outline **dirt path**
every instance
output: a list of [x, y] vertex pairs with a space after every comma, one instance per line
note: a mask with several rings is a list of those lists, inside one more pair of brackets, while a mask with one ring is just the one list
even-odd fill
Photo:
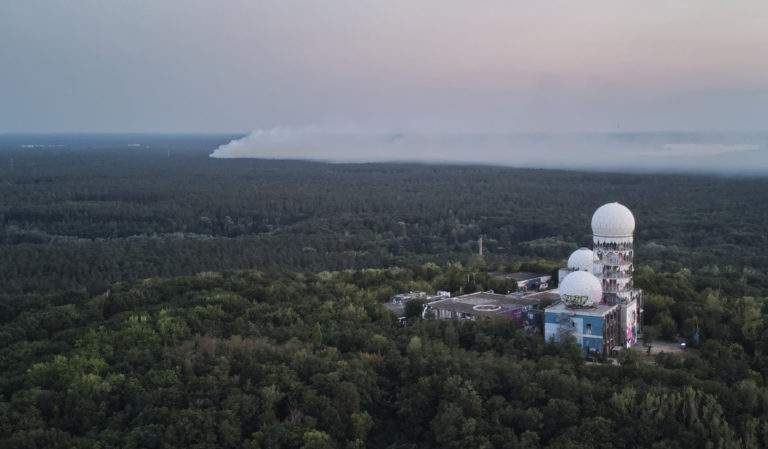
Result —
[[[652, 356], [661, 352], [672, 353], [681, 353], [685, 352], [681, 349], [680, 342], [672, 342], [659, 340], [655, 340], [652, 345], [651, 352]], [[647, 353], [647, 347], [640, 343], [639, 343], [632, 347], [632, 349], [637, 351]]]

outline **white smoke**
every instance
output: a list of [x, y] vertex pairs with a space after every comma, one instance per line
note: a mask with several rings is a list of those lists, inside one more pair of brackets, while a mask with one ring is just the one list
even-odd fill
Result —
[[712, 156], [722, 154], [754, 150], [758, 150], [761, 146], [752, 144], [735, 144], [731, 145], [719, 144], [705, 144], [681, 143], [679, 144], [668, 144], [664, 146], [664, 150], [654, 154], [656, 155], [669, 156]]
[[697, 171], [726, 173], [743, 172], [768, 172], [768, 155], [765, 149], [766, 145], [739, 143], [738, 138], [762, 142], [768, 141], [767, 135], [715, 135], [697, 134], [690, 136], [698, 143], [667, 143], [680, 138], [676, 133], [556, 134], [418, 133], [393, 133], [354, 131], [331, 131], [315, 128], [294, 129], [276, 128], [269, 130], [259, 130], [216, 148], [210, 156], [214, 158], [249, 158], [314, 160], [336, 162], [387, 162], [391, 161], [484, 164], [521, 167], [602, 170], [686, 172]]
[[500, 163], [508, 166], [511, 158], [507, 150], [512, 150], [500, 138], [478, 135], [401, 134], [395, 133], [325, 132], [311, 129], [301, 130], [278, 129], [269, 130], [258, 130], [245, 137], [230, 142], [217, 148], [210, 156], [216, 158], [257, 158], [280, 159], [303, 159], [339, 162], [425, 161], [476, 163]]

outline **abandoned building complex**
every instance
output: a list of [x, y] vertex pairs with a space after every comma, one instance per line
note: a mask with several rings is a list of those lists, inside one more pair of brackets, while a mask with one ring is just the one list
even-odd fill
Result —
[[593, 249], [579, 248], [570, 255], [567, 266], [558, 271], [559, 288], [537, 291], [549, 285], [552, 276], [535, 273], [511, 273], [491, 272], [491, 276], [503, 276], [518, 282], [519, 291], [507, 294], [480, 292], [451, 297], [449, 292], [440, 291], [437, 295], [430, 297], [424, 292], [414, 292], [393, 296], [387, 307], [397, 313], [400, 308], [404, 319], [404, 302], [416, 298], [425, 300], [422, 318], [474, 320], [484, 317], [497, 317], [515, 321], [529, 336], [542, 335], [546, 341], [559, 341], [571, 337], [580, 345], [585, 356], [604, 356], [636, 344], [642, 325], [643, 291], [633, 287], [633, 236], [635, 225], [634, 216], [628, 208], [618, 203], [608, 203], [597, 209], [592, 218]]

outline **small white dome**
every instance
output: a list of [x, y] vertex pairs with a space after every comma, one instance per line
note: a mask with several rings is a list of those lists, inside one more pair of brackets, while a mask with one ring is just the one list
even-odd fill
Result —
[[568, 259], [568, 268], [572, 269], [576, 269], [582, 271], [589, 271], [590, 267], [591, 267], [595, 260], [595, 255], [592, 250], [582, 247], [573, 252]]
[[602, 296], [602, 290], [600, 282], [595, 276], [590, 273], [583, 271], [576, 271], [568, 275], [562, 282], [559, 289], [562, 301], [567, 305], [591, 306], [601, 302]]
[[606, 204], [597, 209], [593, 215], [591, 223], [593, 235], [603, 237], [631, 237], [635, 227], [635, 221], [632, 212], [625, 206], [619, 203], [615, 202]]

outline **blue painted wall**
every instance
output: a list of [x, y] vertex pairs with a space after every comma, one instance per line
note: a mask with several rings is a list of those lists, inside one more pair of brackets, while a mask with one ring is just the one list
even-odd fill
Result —
[[[581, 346], [583, 351], [590, 350], [603, 350], [603, 316], [580, 315], [577, 310], [569, 311], [570, 319], [575, 324], [575, 329], [571, 333]], [[559, 341], [560, 334], [558, 330], [561, 326], [559, 320], [560, 313], [554, 312], [545, 312], [545, 325], [544, 334], [546, 342], [552, 339]]]

